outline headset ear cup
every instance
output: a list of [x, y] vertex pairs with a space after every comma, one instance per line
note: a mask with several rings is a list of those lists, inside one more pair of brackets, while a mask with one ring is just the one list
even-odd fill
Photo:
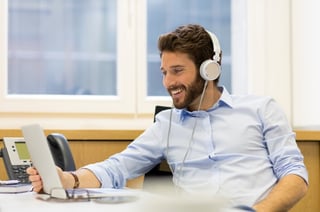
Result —
[[201, 77], [205, 80], [210, 81], [214, 80], [218, 78], [221, 72], [220, 68], [221, 69], [219, 64], [213, 60], [211, 59], [207, 59], [209, 60], [205, 60], [200, 66], [200, 73]]

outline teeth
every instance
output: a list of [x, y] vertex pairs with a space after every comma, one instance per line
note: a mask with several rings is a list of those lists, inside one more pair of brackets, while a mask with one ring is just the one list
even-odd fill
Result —
[[183, 89], [178, 89], [176, 90], [172, 90], [172, 94], [174, 95], [181, 92], [182, 90]]

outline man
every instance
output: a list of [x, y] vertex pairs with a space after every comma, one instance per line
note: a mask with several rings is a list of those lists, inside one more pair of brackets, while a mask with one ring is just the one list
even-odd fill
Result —
[[[215, 36], [200, 26], [191, 24], [179, 27], [174, 31], [160, 36], [158, 43], [161, 59], [161, 69], [163, 76], [163, 84], [171, 96], [173, 101], [174, 109], [161, 112], [156, 116], [156, 122], [134, 141], [122, 152], [115, 155], [104, 161], [86, 166], [78, 170], [73, 174], [59, 170], [59, 174], [65, 188], [86, 187], [107, 187], [120, 188], [125, 186], [126, 180], [142, 175], [163, 159], [167, 159], [173, 174], [173, 183], [187, 192], [204, 191], [230, 198], [233, 205], [245, 205], [253, 208], [257, 211], [287, 211], [306, 194], [308, 178], [302, 155], [296, 144], [295, 135], [286, 119], [285, 115], [272, 98], [253, 96], [231, 96], [226, 89], [217, 85], [220, 75], [221, 52], [219, 43]], [[35, 168], [28, 168], [27, 173], [36, 193], [42, 190], [41, 178]]]

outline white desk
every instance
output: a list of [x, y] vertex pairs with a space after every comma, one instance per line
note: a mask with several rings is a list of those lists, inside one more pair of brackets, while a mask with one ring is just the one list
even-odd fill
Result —
[[131, 202], [117, 203], [98, 203], [94, 200], [88, 201], [67, 202], [55, 201], [46, 201], [36, 198], [36, 194], [32, 192], [16, 194], [0, 194], [0, 212], [53, 212], [80, 212], [84, 211], [93, 212], [122, 212], [126, 211], [131, 212], [150, 212], [148, 211], [157, 212], [193, 212], [197, 211], [201, 212], [206, 211], [233, 212], [239, 212], [244, 210], [226, 208], [224, 203], [214, 198], [180, 198], [177, 196], [172, 196], [166, 197], [152, 194], [147, 192], [137, 191], [139, 194], [139, 199]]
[[35, 212], [65, 212], [63, 211], [74, 212], [88, 211], [91, 212], [104, 212], [108, 211], [117, 212], [132, 211], [137, 212], [139, 211], [141, 199], [140, 198], [135, 202], [112, 204], [106, 204], [98, 203], [94, 201], [68, 202], [51, 201], [47, 201], [41, 200], [36, 198], [34, 193], [30, 192], [29, 193], [11, 194], [0, 194], [0, 212]]

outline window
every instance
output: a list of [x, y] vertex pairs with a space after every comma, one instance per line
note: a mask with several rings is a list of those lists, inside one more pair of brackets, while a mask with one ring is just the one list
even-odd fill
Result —
[[[8, 95], [18, 94], [67, 95], [117, 95], [116, 73], [117, 67], [117, 48], [116, 44], [117, 34], [117, 27], [116, 0], [111, 0], [107, 1], [101, 0], [88, 1], [70, 0], [57, 0], [53, 1], [33, 0], [9, 0], [8, 33]], [[36, 78], [37, 83], [33, 82]]]
[[[1, 41], [7, 48], [1, 48], [2, 54], [0, 64], [3, 68], [0, 76], [5, 82], [1, 84], [3, 92], [0, 97], [1, 104], [0, 109], [3, 112], [67, 113], [106, 114], [120, 113], [133, 114], [135, 109], [133, 90], [134, 84], [133, 78], [135, 70], [127, 71], [129, 67], [134, 67], [134, 59], [129, 57], [133, 54], [134, 46], [132, 40], [127, 39], [133, 34], [132, 29], [128, 25], [130, 10], [126, 1], [109, 0], [111, 1], [98, 0], [88, 1], [80, 0], [12, 0], [8, 1], [1, 1], [1, 14], [3, 18], [0, 26], [6, 35]], [[128, 58], [125, 63], [119, 62], [119, 58]]]
[[218, 36], [223, 52], [222, 78], [219, 83], [226, 86], [228, 90], [232, 90], [231, 73], [231, 0], [204, 0], [200, 3], [196, 0], [178, 0], [174, 1], [164, 0], [62, 0], [6, 0], [0, 2], [0, 30], [5, 35], [0, 35], [0, 44], [6, 47], [0, 49], [1, 82], [0, 107], [0, 112], [46, 113], [79, 114], [131, 114], [139, 114], [152, 113], [155, 104], [172, 104], [167, 92], [162, 86], [159, 54], [157, 48], [157, 41], [159, 34], [172, 30], [180, 24], [195, 23], [201, 24]]

